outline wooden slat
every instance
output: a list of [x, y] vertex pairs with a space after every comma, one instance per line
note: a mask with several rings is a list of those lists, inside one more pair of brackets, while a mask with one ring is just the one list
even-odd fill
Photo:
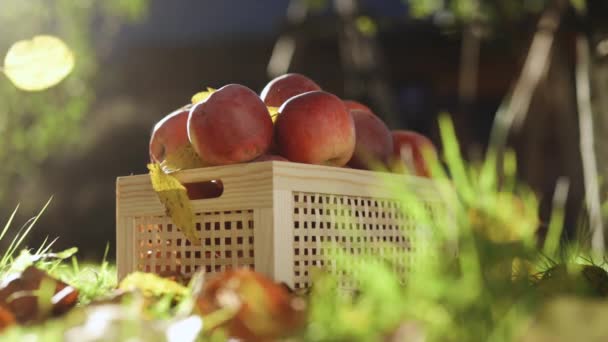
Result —
[[296, 191], [302, 191], [326, 194], [336, 194], [358, 196], [388, 198], [398, 198], [399, 190], [416, 192], [417, 196], [430, 199], [437, 199], [436, 183], [424, 178], [362, 170], [285, 162], [274, 162], [273, 168], [274, 184], [275, 188]]
[[[237, 208], [247, 209], [268, 207], [272, 207], [272, 166], [264, 163], [252, 163], [208, 168], [186, 170], [175, 173], [176, 178], [183, 183], [190, 183], [214, 180], [221, 180], [224, 188], [222, 195], [217, 198], [195, 200], [191, 201], [194, 212], [221, 210], [222, 211]], [[149, 175], [131, 176], [117, 178], [117, 192], [121, 202], [123, 215], [164, 215], [165, 210], [152, 188]]]
[[293, 241], [293, 221], [290, 214], [293, 213], [293, 209], [292, 192], [284, 190], [274, 190], [273, 224], [274, 228], [273, 237], [273, 242], [270, 246], [274, 251], [274, 280], [286, 283], [290, 287], [294, 287], [293, 272], [293, 249], [292, 245]]
[[119, 281], [135, 268], [135, 264], [133, 258], [135, 251], [135, 244], [133, 240], [134, 231], [132, 225], [132, 220], [127, 217], [117, 216], [116, 231], [116, 236], [117, 242], [116, 246], [117, 262], [117, 276]]
[[275, 266], [274, 262], [275, 258], [275, 250], [274, 246], [275, 236], [274, 237], [275, 227], [274, 216], [272, 207], [268, 208], [256, 209], [254, 216], [254, 232], [255, 236], [254, 240], [255, 260], [255, 270], [271, 278], [275, 276]]

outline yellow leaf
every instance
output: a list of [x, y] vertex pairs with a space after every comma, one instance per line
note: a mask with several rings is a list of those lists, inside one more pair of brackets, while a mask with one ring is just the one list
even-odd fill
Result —
[[275, 123], [277, 118], [278, 118], [279, 113], [278, 110], [280, 108], [276, 107], [269, 106], [267, 107], [273, 123]]
[[159, 297], [165, 295], [172, 295], [181, 298], [185, 297], [188, 293], [188, 291], [186, 287], [170, 279], [164, 278], [152, 273], [135, 272], [130, 274], [121, 281], [118, 287], [119, 289], [128, 291], [138, 289], [146, 296], [152, 297], [155, 296]]
[[185, 169], [199, 168], [203, 166], [203, 164], [198, 155], [192, 146], [189, 144], [181, 148], [177, 149], [172, 152], [167, 154], [161, 164], [162, 170], [166, 173], [170, 173]]
[[191, 100], [192, 104], [196, 104], [205, 100], [214, 92], [217, 90], [208, 86], [206, 91], [199, 92], [192, 96]]
[[197, 233], [193, 217], [192, 207], [185, 187], [173, 176], [164, 172], [159, 164], [149, 164], [148, 167], [150, 174], [152, 185], [161, 202], [165, 207], [167, 215], [171, 218], [174, 223], [194, 245], [200, 245], [200, 239]]
[[72, 52], [66, 44], [60, 39], [54, 36], [43, 35], [36, 36], [32, 39], [19, 41], [12, 45], [5, 57], [4, 62], [3, 71], [13, 84], [20, 89], [28, 91], [40, 91], [51, 87], [62, 81], [72, 70], [74, 66], [74, 57]]

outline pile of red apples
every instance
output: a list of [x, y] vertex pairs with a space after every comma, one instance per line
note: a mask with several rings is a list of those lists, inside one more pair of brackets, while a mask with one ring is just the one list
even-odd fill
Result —
[[[342, 99], [324, 90], [312, 80], [303, 75], [291, 73], [280, 76], [269, 82], [259, 95], [247, 87], [239, 84], [230, 84], [212, 92], [206, 99], [183, 107], [171, 113], [156, 124], [152, 133], [149, 148], [151, 161], [162, 164], [170, 159], [171, 169], [180, 169], [272, 160], [413, 174], [418, 176], [429, 177], [428, 158], [436, 155], [434, 146], [426, 137], [413, 131], [391, 130], [369, 107], [358, 102]], [[268, 108], [278, 108], [278, 113], [272, 115]]]

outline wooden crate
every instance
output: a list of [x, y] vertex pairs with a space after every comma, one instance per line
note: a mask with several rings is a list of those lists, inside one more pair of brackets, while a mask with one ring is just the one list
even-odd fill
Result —
[[[160, 273], [177, 271], [189, 275], [200, 269], [213, 273], [236, 267], [250, 267], [294, 288], [306, 288], [310, 283], [309, 267], [324, 267], [330, 269], [334, 266], [328, 258], [334, 248], [342, 248], [354, 254], [373, 253], [407, 252], [417, 247], [413, 232], [419, 226], [402, 211], [402, 203], [397, 198], [397, 191], [415, 191], [418, 198], [423, 199], [431, 213], [441, 213], [438, 193], [434, 183], [422, 178], [342, 168], [273, 161], [180, 171], [176, 176], [183, 184], [221, 179], [224, 189], [220, 197], [192, 201], [197, 229], [202, 239], [200, 246], [195, 246], [174, 226], [152, 188], [149, 175], [121, 176], [117, 181], [117, 258], [119, 279], [136, 270]], [[405, 260], [398, 271], [407, 272], [411, 260]]]

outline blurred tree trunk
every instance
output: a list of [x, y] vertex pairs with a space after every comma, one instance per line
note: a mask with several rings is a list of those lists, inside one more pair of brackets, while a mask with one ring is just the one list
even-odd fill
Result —
[[568, 200], [566, 204], [565, 233], [573, 237], [574, 231], [584, 197], [584, 191], [581, 156], [579, 148], [579, 135], [577, 117], [577, 107], [572, 66], [574, 62], [569, 51], [572, 44], [570, 38], [558, 33], [550, 57], [551, 62], [545, 78], [540, 83], [537, 90], [531, 100], [529, 112], [521, 130], [515, 140], [520, 171], [528, 184], [541, 193], [541, 217], [546, 223], [550, 215], [552, 195], [558, 179], [562, 177], [569, 179], [570, 183]]
[[344, 93], [347, 98], [361, 101], [370, 105], [381, 118], [391, 127], [399, 127], [400, 125], [397, 115], [397, 109], [385, 68], [385, 62], [375, 36], [375, 32], [362, 32], [357, 23], [357, 18], [360, 14], [359, 0], [333, 0], [334, 7], [339, 19], [338, 36], [338, 43], [344, 76]]
[[[594, 131], [594, 142], [600, 186], [600, 199], [602, 203], [606, 202], [608, 198], [608, 1], [604, 0], [587, 0], [587, 17], [585, 21], [587, 30], [587, 37], [590, 44], [590, 67], [591, 101], [593, 117]], [[605, 216], [603, 227], [607, 226]]]

